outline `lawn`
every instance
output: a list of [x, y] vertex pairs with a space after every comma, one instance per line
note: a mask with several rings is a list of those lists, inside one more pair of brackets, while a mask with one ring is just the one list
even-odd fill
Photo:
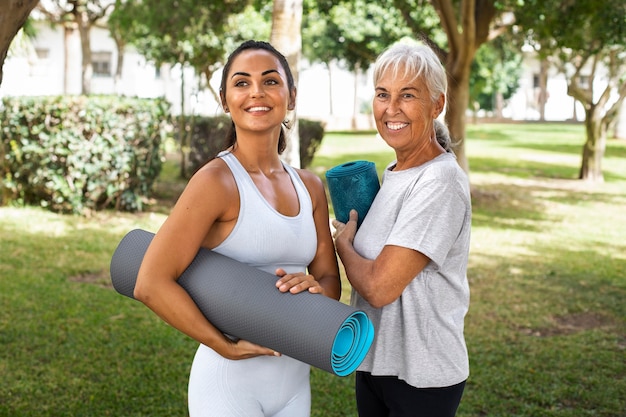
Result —
[[[471, 173], [473, 209], [473, 230], [469, 272], [472, 300], [466, 323], [466, 333], [472, 372], [457, 416], [592, 417], [626, 417], [626, 184], [626, 141], [609, 141], [603, 163], [605, 183], [590, 184], [577, 180], [584, 135], [581, 124], [475, 124], [468, 127], [467, 150]], [[143, 305], [118, 294], [110, 286], [108, 267], [114, 247], [128, 230], [139, 227], [156, 232], [183, 183], [175, 180], [176, 164], [169, 160], [158, 185], [154, 211], [141, 214], [97, 213], [89, 218], [57, 215], [35, 208], [0, 207], [0, 416], [14, 417], [73, 416], [186, 416], [186, 382], [196, 343], [163, 323]], [[328, 134], [310, 168], [323, 178], [326, 169], [348, 160], [373, 160], [380, 171], [394, 156], [374, 134]], [[352, 376], [341, 378], [313, 368], [313, 417], [355, 416]], [[345, 284], [343, 300], [348, 301], [349, 287]]]

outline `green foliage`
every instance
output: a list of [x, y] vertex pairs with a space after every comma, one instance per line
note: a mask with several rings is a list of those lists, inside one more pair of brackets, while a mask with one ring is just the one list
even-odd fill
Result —
[[577, 53], [584, 52], [583, 55], [595, 55], [601, 53], [608, 47], [619, 45], [623, 47], [626, 43], [626, 3], [622, 0], [607, 0], [603, 1], [589, 0], [566, 1], [552, 0], [548, 1], [540, 0], [520, 0], [521, 7], [516, 8], [515, 12], [516, 22], [525, 34], [529, 43], [540, 46], [539, 53], [548, 55], [563, 49], [571, 49]]
[[351, 70], [358, 68], [364, 71], [374, 62], [377, 56], [387, 47], [404, 36], [409, 36], [410, 32], [404, 23], [398, 10], [392, 7], [385, 7], [378, 2], [374, 2], [363, 0], [356, 0], [347, 2], [339, 2], [331, 7], [327, 4], [317, 9], [312, 9], [304, 16], [303, 27], [303, 46], [304, 54], [311, 62], [329, 62], [336, 59], [342, 62]]
[[[192, 136], [191, 137], [191, 148], [189, 156], [189, 170], [185, 176], [188, 177], [209, 160], [215, 157], [218, 152], [226, 148], [226, 137], [232, 123], [230, 117], [225, 116], [195, 118]], [[324, 128], [321, 122], [302, 119], [298, 119], [300, 154], [300, 165], [304, 168], [310, 164], [323, 139], [324, 133]]]
[[158, 64], [167, 63], [193, 67], [198, 75], [205, 74], [207, 85], [211, 74], [221, 66], [227, 54], [243, 41], [249, 39], [269, 40], [271, 25], [271, 8], [266, 4], [257, 4], [253, 6], [250, 1], [231, 0], [227, 1], [203, 1], [187, 0], [172, 2], [160, 0], [146, 0], [139, 2], [117, 0], [116, 6], [109, 19], [108, 24], [112, 31], [126, 43], [134, 45], [147, 59]]
[[7, 97], [3, 99], [0, 114], [2, 122], [0, 133], [0, 155], [2, 159], [0, 184], [5, 202], [29, 205], [40, 205], [54, 211], [79, 213], [110, 208], [126, 211], [136, 211], [141, 209], [161, 168], [162, 158], [161, 146], [168, 120], [168, 106], [164, 100], [150, 100], [104, 96], [51, 96], [47, 97]]
[[497, 38], [491, 42], [483, 44], [478, 50], [475, 57], [470, 74], [470, 108], [473, 102], [478, 102], [481, 109], [488, 110], [494, 110], [494, 97], [499, 92], [505, 100], [511, 97], [517, 89], [521, 71], [522, 57], [518, 50], [513, 49], [511, 44], [503, 42], [503, 38]]

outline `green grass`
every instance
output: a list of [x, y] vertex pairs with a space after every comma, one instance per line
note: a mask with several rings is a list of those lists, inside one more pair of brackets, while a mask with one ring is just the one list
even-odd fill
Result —
[[[606, 182], [593, 185], [576, 180], [585, 135], [581, 125], [557, 124], [490, 124], [469, 126], [466, 146], [470, 162], [474, 219], [469, 272], [472, 300], [465, 326], [472, 372], [457, 416], [592, 417], [626, 417], [626, 188], [626, 142], [609, 141], [603, 165]], [[175, 164], [169, 161], [158, 187], [157, 205], [152, 213], [138, 214], [99, 213], [89, 218], [52, 214], [36, 208], [0, 207], [0, 416], [185, 416], [187, 378], [196, 343], [165, 324], [141, 304], [119, 295], [109, 286], [108, 265], [116, 244], [130, 228], [158, 229], [182, 184], [170, 178], [177, 173]], [[328, 134], [310, 169], [322, 177], [326, 169], [346, 161], [361, 159], [374, 161], [380, 171], [394, 156], [374, 134]], [[352, 376], [341, 378], [313, 368], [313, 417], [355, 416]], [[349, 288], [345, 284], [343, 300], [348, 298]]]

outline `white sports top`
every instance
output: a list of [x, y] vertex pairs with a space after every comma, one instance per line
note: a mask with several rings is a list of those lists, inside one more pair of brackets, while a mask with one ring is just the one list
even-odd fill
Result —
[[317, 249], [316, 230], [312, 212], [312, 202], [309, 192], [294, 168], [284, 163], [283, 166], [289, 175], [297, 193], [300, 207], [299, 213], [292, 217], [281, 214], [270, 205], [260, 192], [247, 172], [234, 155], [226, 150], [217, 156], [226, 162], [232, 172], [238, 188], [240, 199], [240, 209], [237, 222], [231, 233], [223, 242], [213, 249], [214, 251], [265, 271], [274, 274], [277, 268], [283, 268], [287, 273], [304, 272], [313, 259]]

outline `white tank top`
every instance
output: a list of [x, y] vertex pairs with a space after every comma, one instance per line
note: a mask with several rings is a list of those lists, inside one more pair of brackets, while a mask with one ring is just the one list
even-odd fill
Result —
[[298, 214], [292, 217], [281, 214], [270, 205], [260, 192], [247, 172], [234, 155], [227, 150], [217, 155], [227, 164], [234, 176], [240, 196], [240, 212], [235, 227], [223, 242], [213, 249], [214, 251], [265, 271], [274, 274], [277, 268], [283, 268], [287, 273], [304, 272], [313, 259], [317, 249], [317, 242], [315, 224], [313, 219], [311, 198], [302, 180], [292, 167], [283, 162], [283, 166], [290, 176], [298, 197], [300, 209]]

